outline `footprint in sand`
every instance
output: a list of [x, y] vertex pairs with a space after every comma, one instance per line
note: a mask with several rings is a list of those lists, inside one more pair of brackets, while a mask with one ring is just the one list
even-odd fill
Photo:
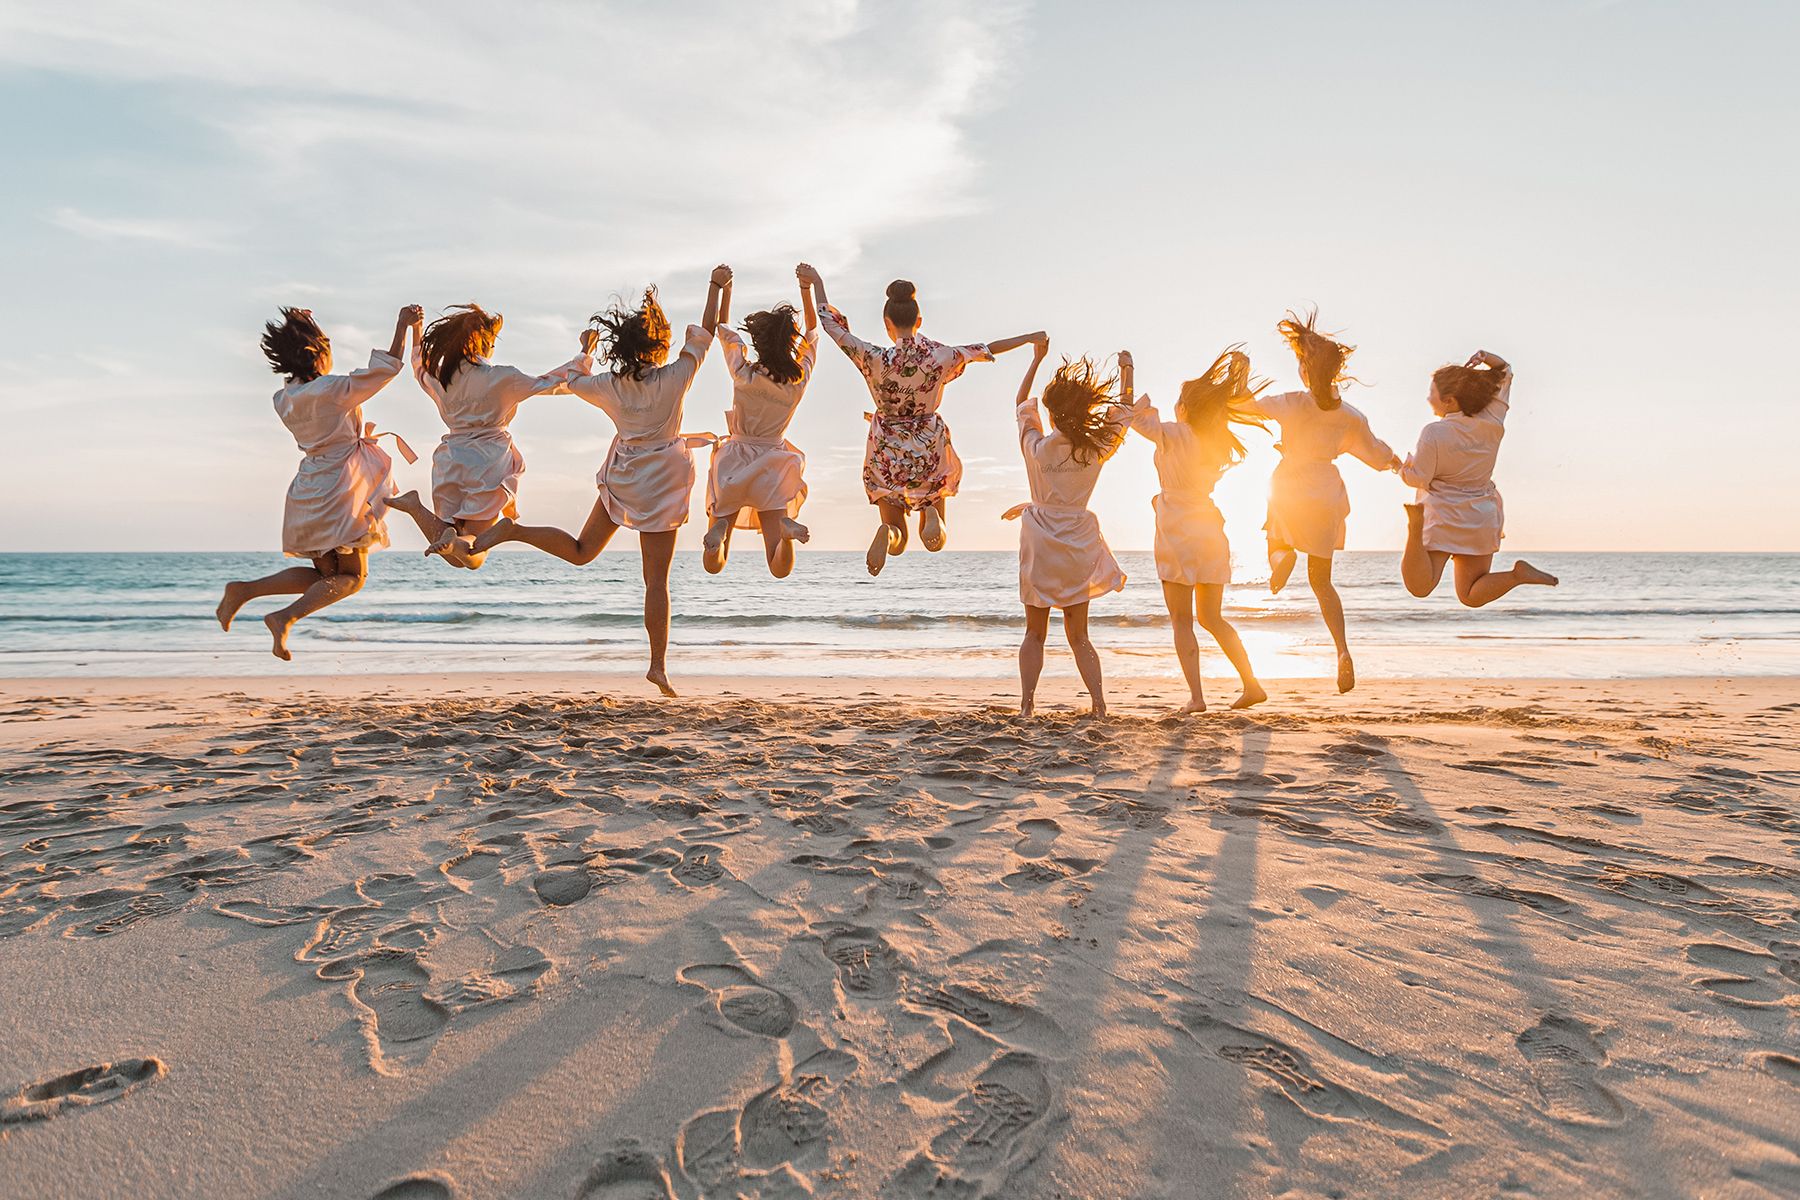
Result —
[[1606, 1060], [1604, 1050], [1589, 1027], [1577, 1020], [1553, 1014], [1518, 1035], [1515, 1042], [1528, 1064], [1532, 1078], [1552, 1117], [1565, 1122], [1592, 1125], [1615, 1125], [1623, 1118], [1623, 1109], [1616, 1097], [1595, 1078], [1597, 1067]]
[[145, 920], [175, 912], [185, 905], [186, 895], [167, 895], [150, 892], [132, 894], [121, 889], [108, 889], [77, 898], [73, 905], [78, 909], [95, 907], [126, 896], [121, 903], [103, 909], [100, 913], [65, 930], [64, 936], [71, 938], [93, 938], [110, 936], [123, 931]]
[[724, 852], [722, 847], [706, 844], [697, 844], [688, 847], [683, 851], [680, 861], [670, 868], [670, 873], [673, 878], [691, 888], [704, 888], [717, 883], [727, 876], [728, 872], [723, 864]]
[[427, 1001], [440, 1004], [452, 1013], [460, 1013], [476, 1008], [512, 1000], [531, 993], [538, 979], [553, 969], [554, 963], [530, 943], [503, 948], [490, 968], [425, 993]]
[[451, 1200], [455, 1193], [453, 1187], [442, 1178], [431, 1176], [413, 1176], [393, 1183], [374, 1195], [370, 1200]]
[[794, 1161], [824, 1137], [830, 1121], [821, 1103], [858, 1068], [858, 1060], [842, 1050], [821, 1050], [795, 1066], [783, 1081], [752, 1098], [744, 1106], [737, 1122], [738, 1152], [744, 1164], [756, 1170], [765, 1170]]
[[318, 921], [334, 911], [328, 907], [320, 905], [275, 905], [254, 899], [227, 901], [215, 906], [213, 910], [221, 915], [267, 927], [291, 925]]
[[894, 1197], [937, 1195], [1006, 1195], [1004, 1181], [1022, 1157], [1020, 1141], [1049, 1111], [1051, 1086], [1040, 1060], [1026, 1052], [1012, 1051], [1000, 1056], [980, 1073], [959, 1103], [951, 1124], [899, 1172], [885, 1192]]
[[441, 1002], [427, 997], [424, 992], [431, 982], [429, 973], [419, 965], [414, 952], [380, 948], [357, 958], [324, 963], [317, 971], [319, 978], [331, 980], [349, 979], [351, 996], [373, 1023], [372, 1065], [378, 1065], [388, 1049], [433, 1040], [449, 1022], [449, 1012]]
[[1066, 1036], [1053, 1020], [1033, 1007], [1013, 1002], [964, 986], [952, 983], [936, 987], [912, 987], [901, 997], [906, 1004], [918, 1009], [948, 1014], [996, 1039], [1016, 1046], [1021, 1044], [1053, 1055], [1066, 1050]]
[[750, 1033], [769, 1038], [783, 1038], [792, 1030], [797, 1018], [797, 1005], [785, 994], [760, 984], [748, 970], [729, 964], [694, 964], [681, 969], [677, 974], [679, 981], [712, 991], [716, 1011], [728, 1022]]
[[338, 910], [320, 921], [305, 944], [295, 957], [302, 962], [327, 962], [341, 958], [371, 943], [376, 933], [392, 919], [390, 914], [374, 907], [356, 907]]
[[578, 1194], [579, 1200], [674, 1200], [675, 1194], [667, 1170], [659, 1157], [644, 1149], [635, 1141], [628, 1139], [618, 1143], [606, 1153], [590, 1172]]
[[890, 997], [897, 993], [902, 959], [878, 932], [865, 926], [825, 926], [822, 947], [824, 955], [837, 967], [837, 979], [843, 990], [855, 996], [872, 999]]
[[1766, 1072], [1790, 1084], [1800, 1088], [1800, 1060], [1792, 1056], [1775, 1052], [1770, 1052], [1762, 1055], [1758, 1063]]
[[1032, 818], [1021, 821], [1016, 828], [1022, 839], [1013, 847], [1013, 852], [1021, 858], [1030, 859], [1041, 858], [1048, 854], [1051, 846], [1061, 836], [1062, 828], [1056, 821], [1044, 818]]
[[559, 907], [572, 905], [587, 897], [593, 889], [593, 877], [586, 866], [578, 864], [554, 867], [535, 876], [532, 882], [534, 890], [542, 903], [548, 906]]
[[73, 1108], [88, 1107], [116, 1100], [131, 1091], [166, 1074], [168, 1070], [159, 1059], [139, 1058], [91, 1066], [24, 1086], [12, 1095], [0, 1100], [0, 1127], [29, 1123], [47, 1119]]

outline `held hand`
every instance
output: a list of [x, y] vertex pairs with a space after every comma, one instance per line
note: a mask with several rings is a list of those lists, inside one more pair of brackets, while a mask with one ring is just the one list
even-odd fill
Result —
[[1134, 363], [1131, 353], [1127, 350], [1120, 350], [1117, 355], [1117, 362], [1121, 371], [1129, 371], [1133, 369]]
[[733, 276], [731, 268], [725, 264], [720, 264], [711, 272], [711, 284], [722, 288], [730, 285]]
[[587, 328], [582, 331], [580, 339], [581, 351], [584, 355], [591, 355], [600, 341], [600, 333], [597, 329]]
[[799, 283], [803, 286], [811, 287], [820, 280], [820, 274], [811, 264], [803, 262], [796, 266], [796, 276]]
[[398, 324], [405, 326], [417, 326], [423, 322], [424, 310], [422, 306], [417, 304], [412, 304], [402, 308], [399, 312], [398, 319]]

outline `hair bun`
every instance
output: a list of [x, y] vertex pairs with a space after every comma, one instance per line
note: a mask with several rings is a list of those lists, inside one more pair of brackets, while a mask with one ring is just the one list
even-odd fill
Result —
[[887, 299], [895, 301], [905, 301], [914, 299], [916, 295], [915, 285], [910, 281], [902, 279], [896, 279], [888, 285], [886, 291]]

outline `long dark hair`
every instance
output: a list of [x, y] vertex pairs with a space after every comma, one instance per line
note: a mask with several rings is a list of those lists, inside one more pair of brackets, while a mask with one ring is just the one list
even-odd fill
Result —
[[1316, 330], [1317, 312], [1314, 308], [1303, 317], [1291, 310], [1276, 328], [1300, 362], [1306, 386], [1321, 409], [1333, 409], [1342, 403], [1333, 390], [1337, 384], [1355, 381], [1344, 372], [1354, 348]]
[[1231, 426], [1237, 424], [1266, 428], [1266, 419], [1246, 406], [1267, 385], [1267, 381], [1253, 378], [1250, 372], [1250, 361], [1241, 346], [1233, 346], [1220, 354], [1201, 376], [1182, 384], [1176, 408], [1177, 415], [1195, 432], [1209, 456], [1228, 465], [1242, 461], [1247, 449]]
[[899, 330], [908, 331], [916, 327], [921, 319], [915, 285], [909, 281], [898, 278], [889, 284], [886, 291], [887, 298], [883, 311], [883, 316]]
[[778, 384], [798, 383], [803, 373], [797, 358], [800, 336], [795, 307], [787, 302], [770, 309], [749, 314], [742, 323], [742, 328], [749, 334], [757, 355], [758, 363]]
[[1464, 365], [1446, 365], [1433, 372], [1432, 381], [1440, 397], [1455, 404], [1463, 414], [1472, 416], [1481, 412], [1498, 397], [1505, 375], [1504, 369]]
[[447, 388], [458, 371], [470, 358], [491, 355], [503, 324], [503, 316], [497, 313], [490, 314], [473, 302], [463, 305], [450, 306], [443, 315], [425, 328], [421, 336], [421, 349], [427, 372]]
[[589, 322], [602, 333], [601, 357], [610, 364], [614, 373], [641, 381], [649, 370], [663, 364], [667, 359], [671, 337], [671, 326], [653, 286], [645, 289], [640, 305], [634, 309], [625, 307], [623, 302], [616, 301], [604, 311], [593, 315]]
[[318, 360], [321, 353], [329, 351], [330, 341], [317, 324], [309, 311], [290, 307], [281, 307], [281, 322], [266, 322], [260, 342], [262, 350], [275, 373], [286, 376], [290, 382], [303, 383], [319, 378]]
[[1101, 367], [1085, 356], [1075, 360], [1065, 358], [1043, 390], [1042, 399], [1053, 426], [1071, 442], [1071, 458], [1084, 465], [1109, 457], [1121, 443], [1123, 428], [1111, 415], [1117, 402], [1113, 394], [1118, 381], [1117, 375], [1104, 373]]

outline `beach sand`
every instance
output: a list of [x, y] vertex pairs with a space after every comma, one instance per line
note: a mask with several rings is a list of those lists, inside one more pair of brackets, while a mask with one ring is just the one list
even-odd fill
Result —
[[1372, 682], [1348, 697], [1289, 682], [1255, 712], [1169, 720], [1173, 683], [1113, 680], [1114, 720], [1077, 720], [1070, 681], [1048, 681], [1043, 718], [1020, 723], [1005, 683], [681, 679], [691, 698], [658, 703], [640, 679], [537, 676], [5, 682], [0, 699], [0, 1193], [23, 1197], [633, 1197], [1794, 1196], [1800, 1177], [1800, 680]]

